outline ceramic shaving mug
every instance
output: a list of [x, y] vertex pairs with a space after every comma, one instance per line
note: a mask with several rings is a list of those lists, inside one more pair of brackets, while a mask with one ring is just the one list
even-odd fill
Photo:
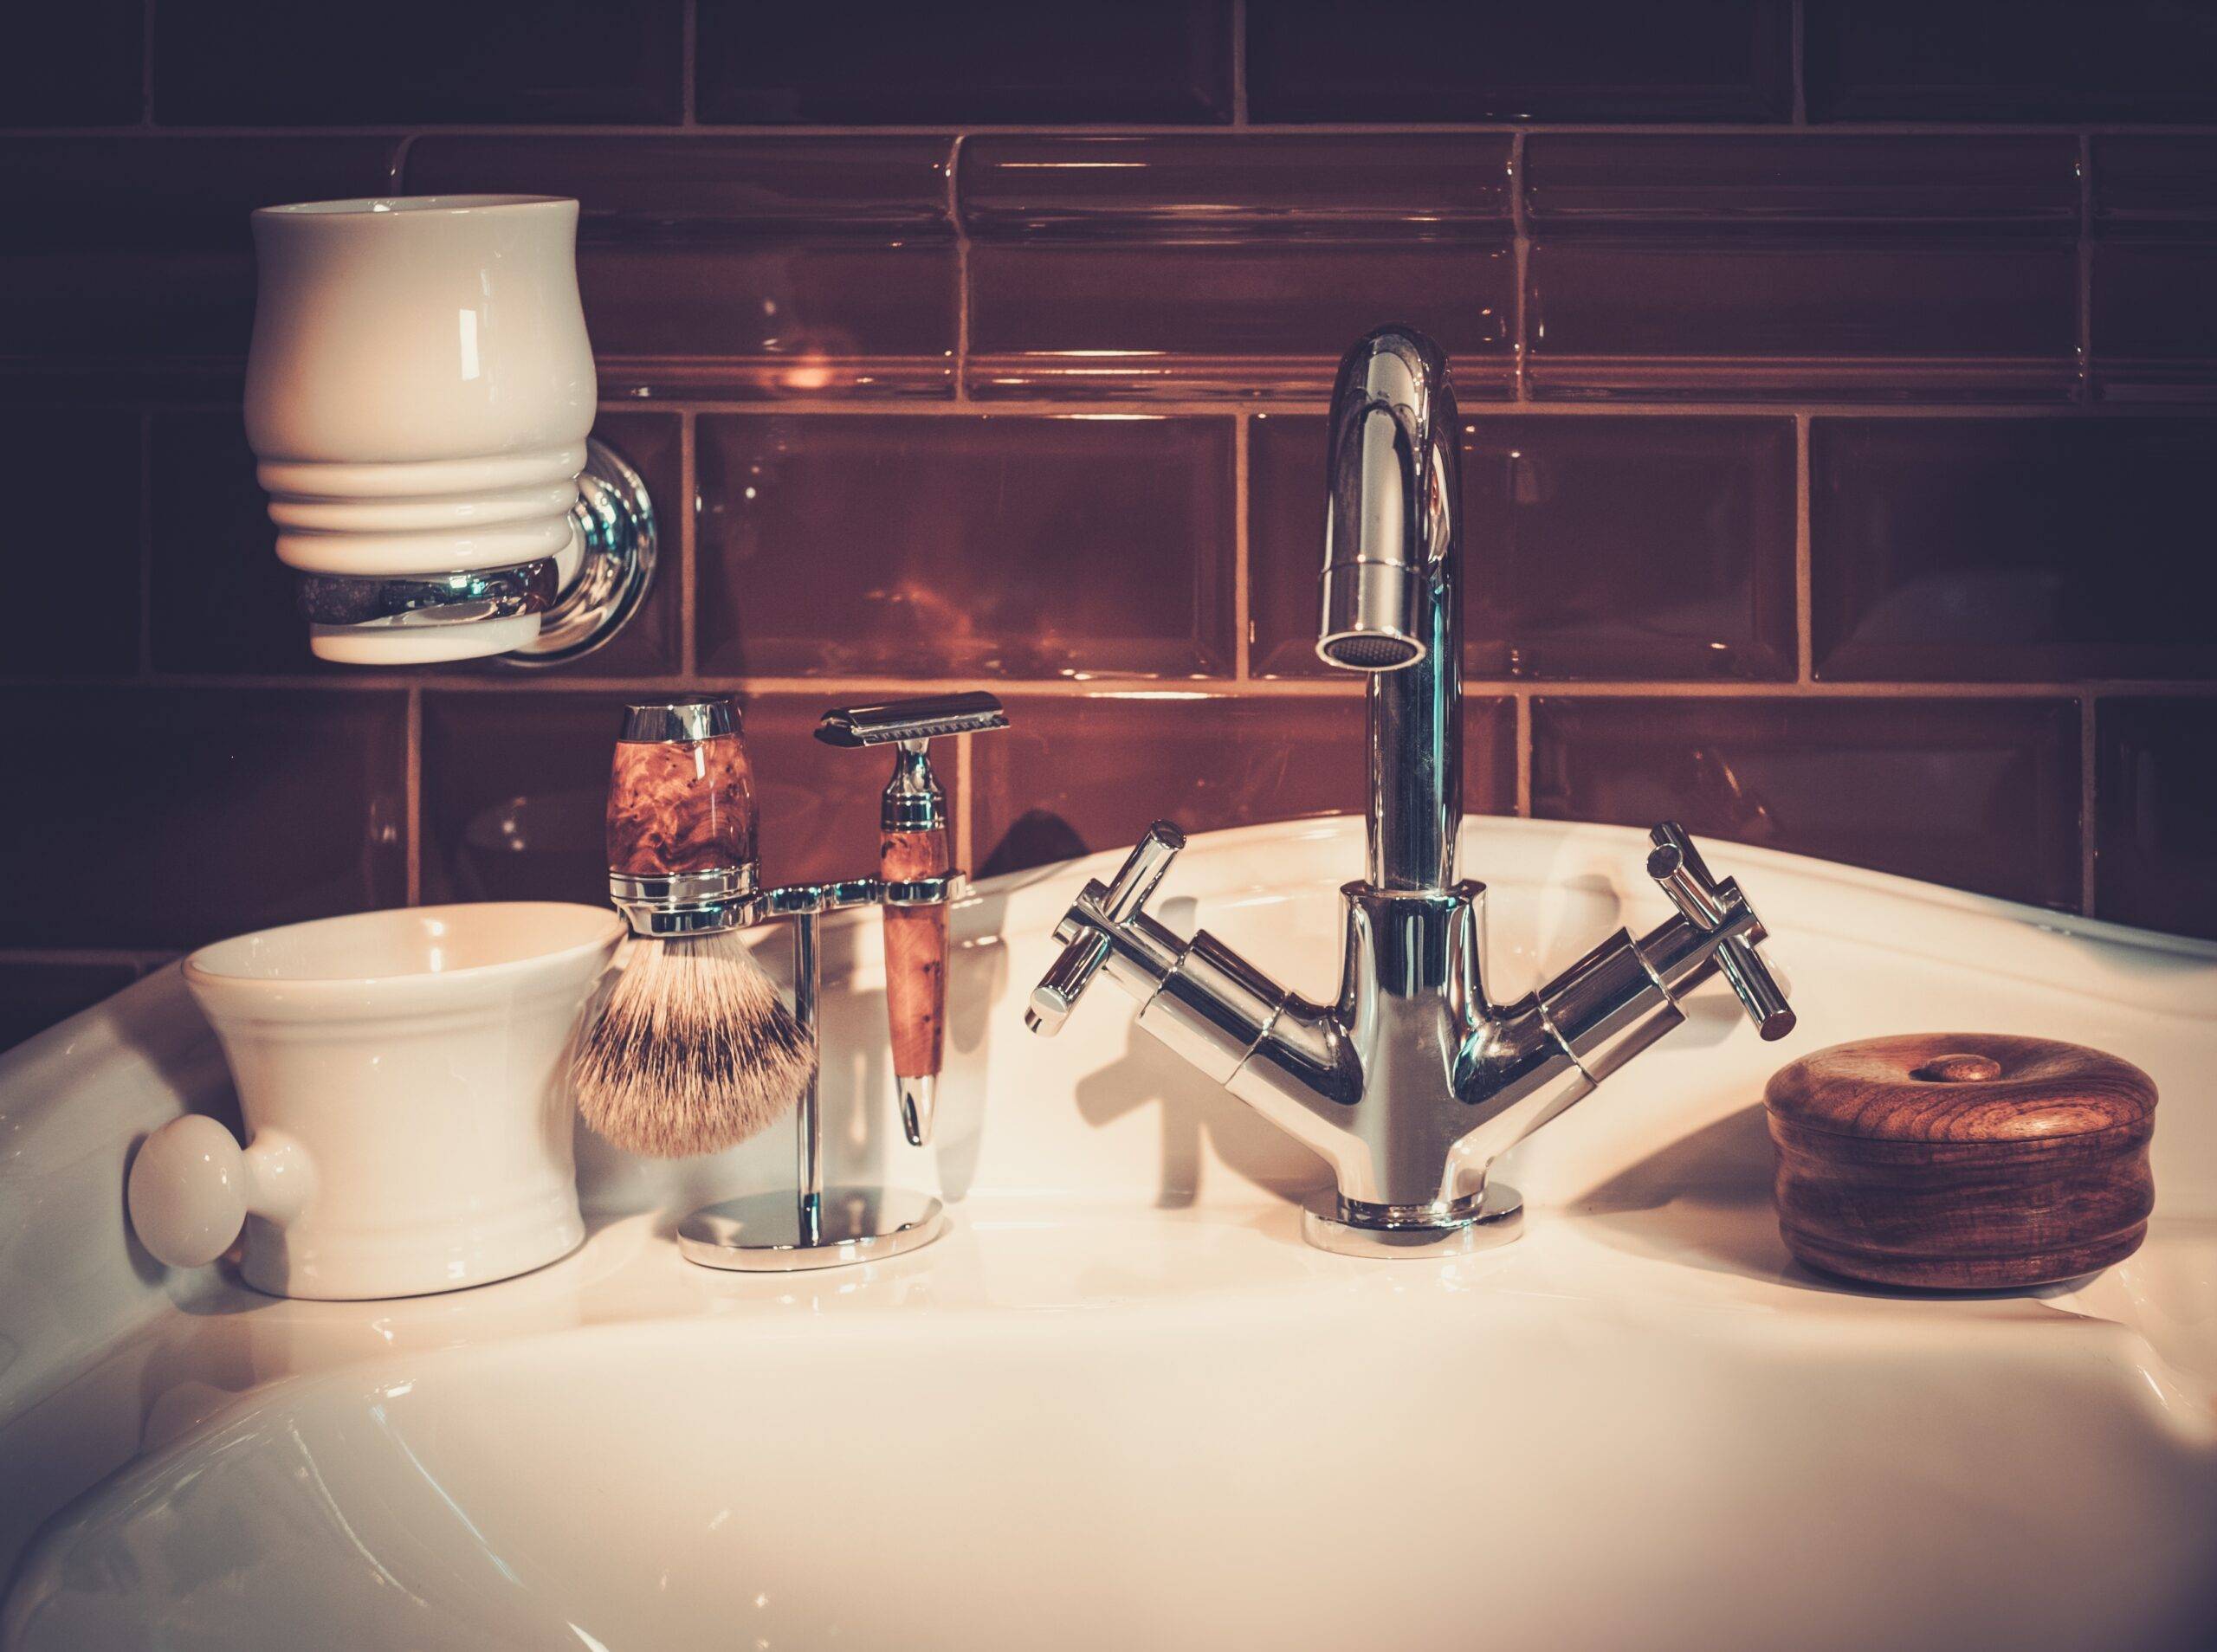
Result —
[[530, 196], [456, 195], [331, 201], [262, 208], [251, 217], [259, 274], [245, 390], [245, 424], [277, 531], [277, 555], [297, 577], [318, 657], [354, 664], [405, 664], [504, 654], [536, 637], [544, 605], [578, 573], [584, 548], [572, 515], [597, 403], [597, 378], [576, 276], [577, 201]]
[[374, 912], [275, 928], [203, 947], [184, 964], [186, 985], [216, 1030], [232, 1071], [249, 1139], [243, 1150], [223, 1123], [198, 1113], [170, 1121], [145, 1141], [131, 1169], [127, 1199], [133, 1224], [147, 1251], [171, 1267], [202, 1267], [225, 1253], [245, 1230], [242, 1276], [255, 1288], [281, 1296], [348, 1300], [438, 1293], [505, 1278], [555, 1261], [583, 1240], [574, 1173], [569, 1066], [581, 1019], [622, 940], [623, 923], [608, 909], [559, 903], [483, 903]]

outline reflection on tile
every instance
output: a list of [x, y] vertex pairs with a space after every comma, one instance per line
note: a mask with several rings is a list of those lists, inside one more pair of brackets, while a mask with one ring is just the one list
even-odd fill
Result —
[[1219, 138], [987, 138], [966, 143], [961, 161], [961, 212], [972, 238], [969, 384], [976, 395], [1324, 397], [1341, 351], [1384, 319], [1400, 319], [1429, 331], [1454, 357], [1464, 400], [1506, 393], [1511, 380], [1509, 139], [1499, 136], [1459, 137], [1451, 146], [1400, 136], [1263, 135]]
[[32, 66], [32, 71], [10, 74], [6, 99], [0, 102], [0, 126], [20, 127], [127, 125], [139, 119], [143, 94], [142, 39], [146, 0], [68, 0], [68, 3], [26, 5], [12, 9], [7, 24], [7, 48], [15, 64]]
[[2097, 916], [2173, 932], [2217, 938], [2217, 698], [2123, 698], [2102, 700], [2097, 707]]
[[702, 418], [699, 426], [701, 660], [718, 673], [1054, 676], [1081, 674], [1229, 674], [1232, 661], [1233, 477], [1231, 425], [1225, 420], [776, 416]]
[[[1781, 677], [1794, 673], [1794, 429], [1787, 419], [1490, 416], [1465, 422], [1461, 455], [1466, 671], [1483, 677]], [[1250, 427], [1250, 607], [1255, 629], [1250, 657], [1257, 674], [1330, 674], [1315, 655], [1325, 436], [1322, 418], [1264, 415]]]
[[11, 811], [0, 840], [0, 858], [16, 868], [130, 868], [128, 878], [76, 880], [68, 902], [34, 899], [0, 904], [0, 945], [74, 946], [96, 935], [102, 946], [182, 949], [265, 926], [400, 903], [405, 894], [404, 795], [405, 696], [400, 693], [300, 690], [278, 694], [184, 687], [69, 687], [0, 689], [0, 764], [41, 806]]
[[431, 136], [410, 145], [404, 179], [409, 193], [542, 191], [580, 199], [579, 279], [605, 399], [664, 393], [777, 397], [847, 393], [949, 395], [956, 328], [956, 248], [947, 206], [948, 139], [895, 138], [617, 138]]
[[153, 14], [152, 76], [156, 115], [164, 123], [191, 125], [336, 125], [477, 121], [596, 123], [674, 123], [682, 115], [682, 0], [632, 0], [616, 7], [599, 0], [533, 0], [529, 5], [456, 5], [454, 0], [379, 0], [376, 5], [307, 4], [288, 0], [164, 0]]
[[1542, 133], [1528, 142], [1529, 383], [1539, 396], [2063, 400], [2077, 389], [2077, 145], [2069, 136], [1975, 138], [1871, 137], [1781, 138]]
[[1034, 0], [966, 0], [959, 7], [875, 7], [864, 17], [839, 8], [703, 5], [697, 25], [697, 113], [703, 121], [747, 125], [791, 123], [944, 125], [1225, 122], [1232, 114], [1230, 0], [1173, 0], [1168, 3], [1043, 10]]
[[1811, 432], [1813, 635], [1817, 674], [1824, 678], [2052, 681], [2081, 677], [2217, 676], [2217, 566], [2206, 552], [2207, 477], [2217, 472], [2217, 420], [1813, 420]]
[[[423, 701], [423, 881], [425, 900], [554, 899], [601, 905], [607, 899], [604, 821], [611, 757], [625, 699], [615, 694], [527, 691], [427, 693]], [[890, 767], [882, 752], [834, 749], [811, 738], [818, 718], [836, 696], [756, 695], [742, 697], [742, 724], [760, 814], [762, 877], [769, 884], [866, 874], [876, 868], [878, 799]]]
[[2041, 700], [1544, 699], [1533, 702], [1532, 808], [1535, 816], [1644, 825], [1675, 818], [1693, 832], [1835, 860], [2046, 906], [2075, 908], [2080, 897], [2078, 710], [2073, 701]]
[[5, 1051], [37, 1033], [120, 991], [137, 978], [139, 971], [130, 963], [55, 963], [45, 961], [19, 961], [0, 954], [0, 1051]]
[[2207, 401], [2217, 399], [2217, 308], [2209, 300], [2217, 285], [2217, 138], [2101, 138], [2094, 140], [2094, 240], [2091, 294], [2092, 370], [2098, 395], [2110, 401]]
[[[1197, 693], [1007, 697], [1011, 727], [975, 741], [973, 759], [974, 851], [983, 873], [1006, 872], [1134, 842], [1155, 818], [1168, 818], [1190, 833], [1247, 824], [1362, 810], [1365, 803], [1364, 708], [1361, 694], [1217, 697]], [[1475, 700], [1465, 702], [1464, 797], [1472, 812], [1505, 812], [1514, 806], [1514, 713], [1508, 701]]]
[[[1626, 3], [1621, 0], [1558, 0], [1531, 6], [1450, 6], [1394, 0], [1354, 7], [1338, 0], [1266, 0], [1248, 9], [1247, 83], [1251, 117], [1258, 121], [1487, 122], [1505, 120], [1620, 121], [1778, 120], [1792, 113], [1791, 16], [1785, 0], [1728, 0], [1695, 7]], [[1412, 49], [1381, 50], [1387, 40], [1408, 42]]]
[[72, 376], [145, 374], [199, 384], [211, 395], [236, 385], [252, 317], [254, 273], [248, 214], [258, 205], [387, 193], [395, 140], [380, 138], [233, 139], [150, 137], [0, 139], [0, 211], [11, 228], [0, 252], [0, 369], [43, 369]]
[[140, 552], [140, 419], [135, 412], [0, 410], [0, 446], [19, 485], [10, 489], [8, 535], [14, 549], [10, 578], [11, 606], [31, 623], [15, 624], [0, 655], [0, 672], [42, 676], [117, 675], [134, 673], [139, 664]]
[[2217, 28], [2205, 8], [2169, 0], [1807, 0], [1804, 51], [1809, 116], [1815, 120], [2056, 121], [2077, 119], [2196, 122], [2217, 115]]

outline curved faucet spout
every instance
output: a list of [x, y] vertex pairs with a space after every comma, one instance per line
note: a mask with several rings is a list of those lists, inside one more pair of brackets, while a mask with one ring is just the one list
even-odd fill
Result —
[[1368, 674], [1368, 882], [1383, 889], [1439, 892], [1453, 883], [1455, 842], [1460, 823], [1460, 622], [1457, 585], [1460, 561], [1459, 425], [1445, 353], [1420, 332], [1399, 325], [1375, 329], [1342, 358], [1333, 394], [1328, 448], [1328, 519], [1318, 653], [1329, 665]]

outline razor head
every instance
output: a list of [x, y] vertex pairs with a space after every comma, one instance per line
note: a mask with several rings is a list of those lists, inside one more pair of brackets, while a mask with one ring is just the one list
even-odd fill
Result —
[[947, 736], [1007, 727], [1007, 717], [999, 700], [989, 692], [968, 692], [914, 698], [874, 705], [834, 708], [826, 712], [814, 732], [817, 739], [827, 744], [848, 748], [921, 741]]

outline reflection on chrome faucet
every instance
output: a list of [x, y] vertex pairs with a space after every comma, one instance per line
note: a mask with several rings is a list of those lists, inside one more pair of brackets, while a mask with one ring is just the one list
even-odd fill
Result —
[[1678, 999], [1707, 978], [1723, 972], [1767, 1040], [1790, 1031], [1794, 1015], [1755, 949], [1764, 931], [1735, 882], [1713, 879], [1681, 828], [1657, 825], [1646, 865], [1677, 912], [1639, 940], [1621, 927], [1549, 984], [1511, 1004], [1492, 1005], [1483, 992], [1479, 920], [1483, 885], [1456, 880], [1454, 861], [1460, 817], [1460, 531], [1456, 410], [1444, 355], [1429, 339], [1393, 326], [1366, 336], [1342, 360], [1333, 397], [1328, 451], [1328, 516], [1318, 653], [1330, 665], [1367, 674], [1367, 877], [1342, 887], [1347, 914], [1341, 985], [1333, 1003], [1314, 1003], [1278, 986], [1206, 931], [1181, 939], [1143, 910], [1185, 840], [1171, 823], [1157, 822], [1110, 883], [1089, 882], [1057, 931], [1065, 950], [1033, 994], [1026, 1022], [1043, 1035], [1057, 1032], [1091, 978], [1102, 971], [1141, 1002], [1137, 1023], [1332, 1164], [1337, 1194], [1308, 1213], [1305, 1231], [1314, 1244], [1357, 1255], [1471, 1249], [1513, 1236], [1522, 1212], [1518, 1195], [1487, 1177], [1494, 1159], [1683, 1020]]

